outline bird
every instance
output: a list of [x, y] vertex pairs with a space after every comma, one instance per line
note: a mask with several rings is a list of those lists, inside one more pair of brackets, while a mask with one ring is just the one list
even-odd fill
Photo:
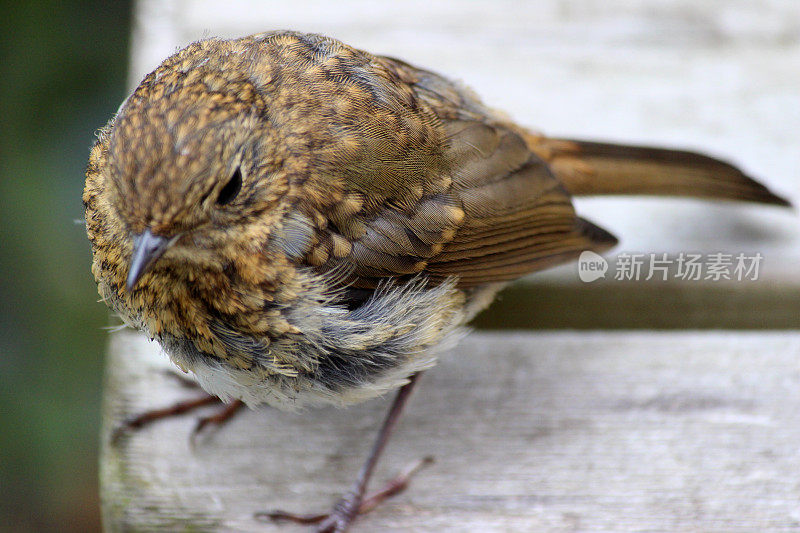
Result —
[[317, 520], [320, 531], [345, 531], [358, 514], [371, 471], [419, 375], [465, 335], [465, 325], [510, 282], [526, 274], [575, 260], [583, 251], [606, 252], [618, 242], [610, 232], [576, 214], [572, 197], [588, 195], [656, 195], [744, 201], [784, 206], [790, 203], [727, 162], [690, 151], [548, 137], [518, 124], [502, 112], [489, 108], [467, 85], [395, 58], [374, 55], [325, 36], [294, 31], [273, 31], [234, 39], [206, 38], [177, 51], [147, 75], [98, 135], [89, 155], [83, 199], [87, 234], [92, 250], [91, 269], [103, 301], [128, 324], [158, 342], [178, 368], [193, 375], [202, 388], [223, 400], [291, 409], [324, 404], [347, 406], [399, 389], [399, 393], [353, 489]]

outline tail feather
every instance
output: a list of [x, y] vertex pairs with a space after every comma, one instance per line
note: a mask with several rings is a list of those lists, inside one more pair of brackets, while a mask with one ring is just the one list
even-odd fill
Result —
[[548, 160], [553, 171], [570, 193], [577, 196], [588, 195], [651, 195], [680, 196], [745, 201], [785, 206], [791, 206], [789, 201], [777, 195], [729, 163], [701, 154], [688, 151], [571, 140], [550, 139], [538, 145], [536, 150]]

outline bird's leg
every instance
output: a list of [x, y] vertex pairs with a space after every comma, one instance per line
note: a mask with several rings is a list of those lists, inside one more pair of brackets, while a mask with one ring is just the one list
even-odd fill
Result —
[[403, 409], [422, 372], [412, 375], [408, 383], [399, 390], [386, 417], [369, 454], [359, 473], [353, 486], [335, 505], [329, 514], [313, 515], [302, 515], [279, 511], [255, 514], [257, 518], [266, 518], [272, 520], [288, 520], [303, 524], [319, 524], [317, 532], [336, 533], [346, 531], [358, 514], [369, 512], [383, 501], [405, 489], [411, 476], [420, 468], [433, 460], [429, 457], [424, 459], [393, 480], [382, 490], [368, 498], [364, 497], [367, 484], [382, 453], [401, 415]]
[[[116, 441], [124, 434], [129, 431], [137, 430], [156, 421], [181, 415], [205, 406], [222, 403], [217, 396], [206, 394], [196, 399], [181, 401], [163, 408], [153, 409], [126, 418], [112, 433], [112, 440]], [[227, 405], [224, 405], [216, 414], [199, 418], [191, 434], [192, 439], [210, 424], [220, 427], [231, 419], [240, 409], [244, 404], [240, 400], [236, 400]], [[182, 384], [195, 388], [199, 386], [194, 382], [170, 372], [170, 375], [180, 380]]]

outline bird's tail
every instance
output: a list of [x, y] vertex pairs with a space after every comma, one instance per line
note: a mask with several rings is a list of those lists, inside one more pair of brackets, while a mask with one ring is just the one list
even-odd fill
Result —
[[698, 153], [687, 151], [572, 140], [539, 138], [530, 135], [528, 139], [530, 147], [549, 162], [552, 169], [570, 193], [577, 196], [592, 195], [644, 195], [677, 196], [746, 201], [785, 206], [789, 206], [790, 202], [776, 194], [729, 163]]

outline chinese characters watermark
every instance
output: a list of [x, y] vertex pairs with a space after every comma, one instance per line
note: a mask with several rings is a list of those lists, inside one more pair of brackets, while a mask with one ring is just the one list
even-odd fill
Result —
[[582, 282], [591, 282], [607, 276], [618, 281], [662, 280], [701, 281], [754, 281], [758, 279], [764, 256], [760, 253], [697, 253], [681, 252], [676, 255], [664, 253], [620, 253], [611, 261], [591, 251], [584, 251], [578, 260], [578, 274]]

